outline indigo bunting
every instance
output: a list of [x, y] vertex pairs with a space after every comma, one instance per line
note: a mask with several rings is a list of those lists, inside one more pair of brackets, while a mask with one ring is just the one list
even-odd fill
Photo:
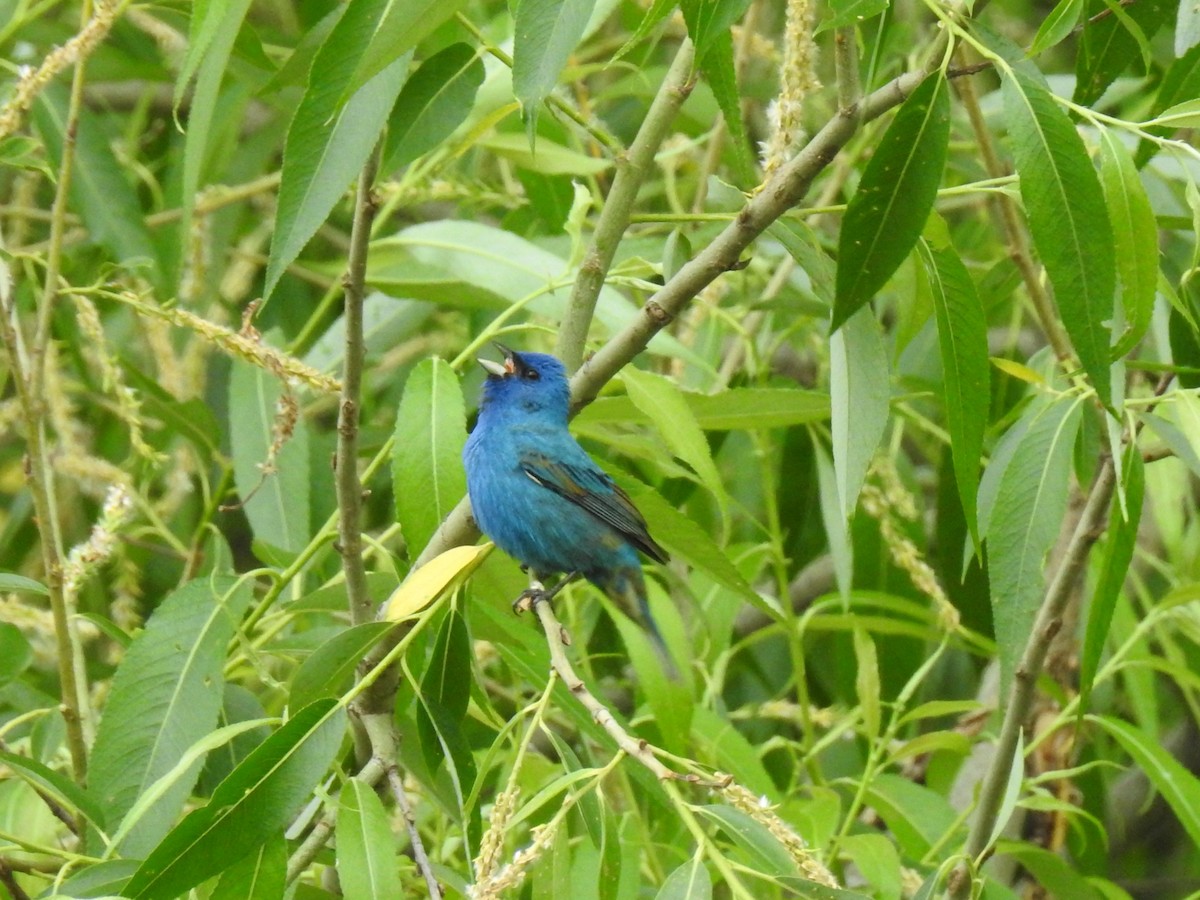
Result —
[[483, 388], [478, 421], [462, 452], [470, 498], [477, 525], [495, 544], [526, 567], [537, 582], [555, 572], [567, 576], [549, 592], [534, 590], [518, 600], [541, 593], [547, 599], [578, 574], [584, 576], [647, 630], [669, 674], [675, 672], [662, 637], [651, 618], [638, 550], [657, 562], [666, 562], [666, 552], [650, 537], [645, 521], [625, 492], [593, 461], [568, 430], [569, 385], [563, 364], [550, 354], [516, 352], [497, 344], [505, 363], [479, 359], [488, 375]]

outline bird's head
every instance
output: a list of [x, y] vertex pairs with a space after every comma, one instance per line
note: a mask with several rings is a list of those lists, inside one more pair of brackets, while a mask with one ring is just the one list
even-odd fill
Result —
[[530, 352], [519, 353], [496, 343], [504, 358], [502, 363], [482, 358], [478, 361], [488, 374], [483, 391], [483, 407], [495, 405], [511, 411], [519, 410], [529, 414], [542, 414], [566, 421], [569, 403], [569, 386], [564, 365], [555, 357], [547, 354]]

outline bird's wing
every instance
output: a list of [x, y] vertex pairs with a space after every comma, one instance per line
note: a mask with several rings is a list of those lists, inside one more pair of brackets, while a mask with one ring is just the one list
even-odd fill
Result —
[[604, 472], [592, 466], [584, 466], [553, 460], [544, 454], [536, 451], [527, 451], [521, 455], [520, 464], [526, 475], [535, 482], [577, 505], [614, 529], [632, 545], [656, 561], [667, 562], [667, 554], [649, 535], [645, 521], [626, 493]]

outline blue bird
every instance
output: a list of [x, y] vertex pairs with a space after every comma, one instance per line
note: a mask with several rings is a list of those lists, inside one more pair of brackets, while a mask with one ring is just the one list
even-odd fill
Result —
[[666, 562], [667, 554], [648, 534], [646, 522], [625, 492], [593, 461], [568, 430], [569, 386], [563, 364], [551, 355], [530, 352], [518, 353], [496, 344], [504, 355], [504, 364], [480, 358], [488, 376], [483, 387], [478, 421], [464, 448], [463, 458], [474, 517], [481, 530], [499, 547], [522, 564], [538, 582], [553, 573], [564, 573], [566, 578], [543, 596], [550, 597], [575, 576], [583, 575], [648, 631], [669, 673], [675, 673], [662, 637], [651, 618], [638, 550], [657, 562]]

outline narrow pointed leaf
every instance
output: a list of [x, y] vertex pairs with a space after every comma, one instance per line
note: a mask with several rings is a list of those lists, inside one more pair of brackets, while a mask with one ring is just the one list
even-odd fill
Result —
[[349, 5], [314, 57], [304, 95], [289, 126], [285, 141], [280, 189], [263, 295], [269, 299], [286, 267], [294, 261], [346, 191], [372, 151], [407, 75], [408, 57], [402, 57], [381, 70], [350, 95], [349, 89], [366, 46], [374, 35], [386, 8], [392, 6], [380, 0], [363, 0]]
[[937, 250], [923, 242], [919, 246], [933, 295], [943, 373], [943, 399], [956, 482], [964, 514], [975, 546], [979, 544], [976, 503], [984, 434], [988, 421], [990, 392], [986, 318], [974, 284], [965, 266], [952, 247]]
[[[103, 809], [111, 833], [147, 788], [175, 766], [189, 747], [214, 729], [221, 706], [221, 673], [228, 644], [252, 596], [247, 584], [235, 589], [232, 577], [193, 581], [176, 590], [159, 606], [127, 651], [116, 673], [92, 751], [88, 790]], [[123, 854], [134, 857], [145, 854], [166, 834], [179, 814], [200, 771], [199, 760], [184, 778], [179, 779], [140, 819], [121, 844]]]
[[727, 493], [712, 457], [708, 442], [678, 387], [666, 378], [628, 366], [622, 373], [622, 379], [633, 404], [656, 425], [660, 434], [675, 456], [686, 463], [697, 475], [702, 484], [711, 492], [724, 516], [727, 512]]
[[880, 290], [912, 250], [933, 207], [944, 167], [949, 137], [949, 88], [939, 72], [926, 78], [905, 101], [879, 143], [848, 206], [839, 239], [836, 293], [830, 330], [838, 329]]
[[452, 133], [467, 117], [484, 79], [484, 65], [472, 47], [463, 43], [455, 43], [426, 60], [404, 85], [389, 118], [389, 124], [384, 157], [384, 172], [396, 171], [434, 148]]
[[655, 900], [711, 900], [713, 893], [713, 887], [711, 878], [701, 856], [695, 856], [671, 872], [655, 896]]
[[1088, 721], [1100, 726], [1112, 736], [1132, 758], [1137, 767], [1149, 780], [1167, 802], [1186, 831], [1194, 845], [1200, 845], [1200, 779], [1169, 753], [1156, 736], [1150, 735], [1123, 721], [1110, 717], [1089, 715]]
[[467, 492], [461, 456], [466, 437], [465, 405], [457, 376], [444, 360], [432, 358], [420, 362], [410, 373], [397, 414], [392, 470], [397, 517], [409, 547], [424, 547], [444, 518]]
[[375, 790], [356, 779], [350, 779], [343, 788], [339, 797], [336, 831], [337, 867], [341, 889], [345, 900], [373, 900], [403, 896], [396, 856], [395, 838], [390, 827], [388, 816]]
[[595, 0], [518, 0], [515, 15], [513, 55], [513, 90], [522, 107], [523, 116], [531, 123], [535, 120], [541, 103], [555, 87], [561, 72], [582, 36], [590, 18]]
[[709, 51], [702, 56], [697, 49], [697, 63], [721, 110], [733, 151], [738, 182], [745, 187], [754, 181], [754, 172], [745, 125], [742, 118], [741, 101], [731, 32], [726, 31], [716, 35]]
[[1028, 425], [1002, 475], [986, 532], [995, 634], [1001, 662], [1001, 685], [1011, 684], [1022, 651], [1030, 633], [1045, 591], [1044, 562], [1057, 536], [1066, 509], [1074, 442], [1081, 417], [1081, 400], [1068, 397], [1036, 404], [1027, 413]]
[[355, 70], [338, 105], [344, 104], [350, 95], [408, 54], [424, 39], [458, 12], [466, 0], [404, 0], [400, 2], [389, 0], [369, 39], [364, 46]]
[[235, 484], [243, 501], [243, 508], [256, 538], [270, 545], [287, 551], [298, 552], [307, 544], [311, 533], [310, 511], [311, 493], [309, 433], [303, 420], [298, 421], [290, 437], [277, 451], [273, 472], [264, 473], [262, 467], [267, 461], [275, 435], [279, 406], [283, 391], [278, 378], [260, 367], [234, 359], [229, 385], [229, 432], [234, 465]]
[[1110, 406], [1112, 394], [1109, 361], [1110, 334], [1107, 322], [1112, 318], [1115, 283], [1115, 261], [1113, 236], [1099, 180], [1079, 135], [1065, 112], [1057, 105], [1040, 75], [1018, 66], [1005, 73], [1002, 90], [1012, 149], [1031, 233], [1052, 286], [1062, 321], [1101, 401]]
[[191, 813], [156, 846], [135, 873], [122, 895], [135, 900], [176, 897], [228, 868], [283, 830], [326, 772], [340, 745], [345, 726], [344, 712], [331, 701], [324, 700], [303, 709], [250, 754], [215, 790], [209, 804]]
[[1113, 356], [1121, 356], [1133, 349], [1147, 332], [1153, 311], [1158, 273], [1158, 232], [1155, 217], [1131, 154], [1110, 129], [1101, 129], [1101, 184], [1113, 228], [1117, 271], [1120, 278], [1122, 303], [1127, 331], [1119, 337]]
[[188, 243], [194, 240], [192, 228], [193, 208], [205, 158], [208, 153], [213, 120], [217, 110], [219, 92], [228, 71], [228, 62], [251, 0], [213, 0], [202, 20], [200, 42], [189, 41], [188, 57], [176, 82], [174, 104], [177, 109], [193, 72], [198, 71], [187, 114], [181, 194], [180, 236], [186, 253]]
[[848, 518], [852, 515], [868, 468], [886, 427], [890, 398], [890, 380], [888, 360], [880, 328], [870, 308], [863, 308], [830, 337], [830, 378], [832, 451], [842, 516]]
[[245, 856], [222, 874], [209, 900], [277, 900], [284, 895], [288, 856], [288, 845], [281, 830], [255, 851]]
[[1029, 57], [1035, 57], [1064, 40], [1074, 30], [1085, 7], [1085, 0], [1060, 0], [1043, 21], [1037, 32], [1028, 52]]
[[689, 35], [696, 47], [696, 60], [698, 65], [703, 62], [709, 51], [713, 50], [722, 37], [729, 35], [733, 26], [741, 17], [750, 4], [748, 0], [683, 0], [680, 6]]

